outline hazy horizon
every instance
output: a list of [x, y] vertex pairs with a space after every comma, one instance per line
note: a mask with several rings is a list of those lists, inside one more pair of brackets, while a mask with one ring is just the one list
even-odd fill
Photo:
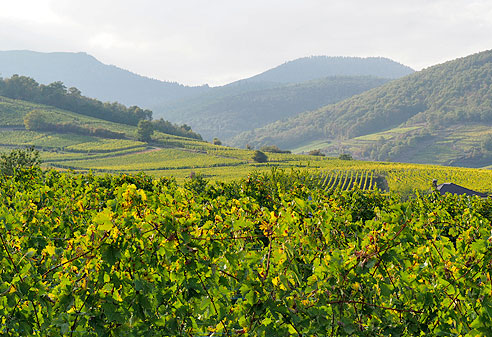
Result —
[[492, 48], [492, 4], [484, 0], [469, 1], [457, 0], [417, 0], [411, 3], [380, 0], [370, 3], [353, 0], [328, 3], [320, 0], [288, 1], [273, 0], [267, 1], [229, 2], [225, 0], [216, 0], [205, 4], [197, 0], [174, 2], [145, 0], [140, 2], [105, 0], [67, 1], [57, 0], [20, 0], [4, 3], [0, 17], [0, 50], [30, 50], [42, 52], [86, 52], [105, 64], [110, 64], [151, 78], [188, 85], [221, 85], [252, 76], [296, 58], [321, 55], [332, 56], [385, 57], [418, 70], [449, 60]]

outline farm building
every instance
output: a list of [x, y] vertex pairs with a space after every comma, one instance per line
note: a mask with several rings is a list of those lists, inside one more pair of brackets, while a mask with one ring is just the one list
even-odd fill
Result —
[[480, 197], [485, 198], [487, 197], [487, 194], [471, 190], [453, 183], [449, 183], [437, 184], [437, 180], [434, 180], [433, 183], [434, 188], [442, 195], [449, 193], [459, 195], [467, 195], [472, 196], [476, 195]]

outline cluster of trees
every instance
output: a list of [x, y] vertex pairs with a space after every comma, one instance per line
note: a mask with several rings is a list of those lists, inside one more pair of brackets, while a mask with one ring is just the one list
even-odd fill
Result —
[[283, 150], [278, 147], [279, 146], [273, 145], [265, 145], [260, 148], [260, 150], [264, 152], [277, 153], [291, 153], [291, 151], [289, 150]]
[[27, 114], [24, 119], [24, 124], [27, 130], [40, 131], [46, 131], [62, 133], [72, 133], [112, 139], [121, 139], [125, 138], [125, 133], [117, 132], [102, 128], [90, 128], [68, 122], [60, 123], [52, 123], [47, 120], [42, 112], [38, 110], [33, 110]]
[[162, 132], [168, 134], [195, 139], [202, 140], [201, 135], [193, 131], [189, 125], [185, 124], [180, 125], [174, 124], [161, 118], [160, 119], [152, 121], [152, 125], [154, 130]]
[[393, 139], [386, 139], [382, 137], [377, 141], [364, 147], [359, 156], [373, 160], [384, 161], [401, 160], [405, 159], [404, 157], [408, 154], [409, 150], [418, 146], [424, 142], [432, 140], [434, 137], [430, 131], [426, 129], [423, 129], [416, 132], [403, 134]]
[[[197, 139], [202, 139], [200, 135], [192, 131], [188, 125], [184, 124], [180, 126], [161, 119], [152, 122], [152, 111], [135, 106], [128, 107], [116, 102], [110, 103], [108, 102], [104, 103], [96, 99], [90, 98], [82, 95], [80, 90], [74, 87], [68, 88], [61, 82], [55, 82], [48, 85], [39, 84], [34, 79], [24, 76], [14, 75], [10, 78], [4, 79], [0, 78], [0, 96], [48, 105], [80, 114], [114, 122], [137, 126], [140, 120], [151, 121], [153, 129], [168, 134]], [[56, 128], [57, 132], [61, 130], [61, 124], [51, 124], [50, 126], [44, 125], [44, 131], [47, 127], [52, 128]], [[64, 127], [67, 132], [75, 132], [72, 130], [68, 130], [72, 127], [76, 129], [74, 125], [68, 126], [65, 123]], [[32, 129], [41, 130], [39, 125]], [[76, 130], [77, 133], [83, 130]]]
[[0, 80], [0, 96], [17, 99], [54, 106], [58, 108], [101, 119], [131, 125], [137, 125], [139, 120], [152, 120], [152, 111], [143, 109], [137, 106], [127, 107], [117, 102], [111, 103], [107, 102], [105, 103], [82, 95], [80, 90], [74, 87], [68, 88], [60, 81], [54, 82], [48, 85], [39, 84], [34, 79], [24, 76], [14, 75], [10, 78]]

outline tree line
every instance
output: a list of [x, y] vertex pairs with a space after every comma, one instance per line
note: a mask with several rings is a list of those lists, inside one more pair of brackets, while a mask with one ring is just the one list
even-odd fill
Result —
[[[70, 111], [83, 115], [98, 118], [104, 120], [136, 126], [140, 120], [152, 121], [152, 111], [135, 106], [126, 107], [126, 106], [117, 102], [102, 102], [96, 99], [83, 96], [80, 90], [74, 87], [67, 88], [61, 81], [54, 82], [48, 85], [40, 84], [32, 78], [18, 75], [13, 75], [12, 77], [4, 79], [0, 77], [0, 96], [43, 104]], [[193, 132], [189, 126], [185, 124], [180, 126], [161, 119], [152, 122], [154, 129], [166, 133], [190, 138], [201, 139], [200, 135]]]

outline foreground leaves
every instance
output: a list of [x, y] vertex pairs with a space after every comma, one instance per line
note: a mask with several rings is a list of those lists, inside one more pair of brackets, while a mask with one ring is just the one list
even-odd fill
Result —
[[167, 179], [152, 179], [144, 175], [95, 177], [33, 170], [16, 177], [2, 180], [0, 191], [0, 262], [0, 334], [7, 336], [41, 335], [46, 336], [142, 336], [167, 335], [200, 336], [223, 335], [278, 336], [288, 335], [341, 336], [487, 335], [492, 322], [491, 237], [490, 212], [492, 204], [489, 200], [436, 195], [418, 196], [405, 203], [394, 197], [357, 190], [328, 192], [306, 185], [296, 176], [273, 183], [268, 176], [253, 176], [239, 183], [208, 185], [203, 181], [187, 183], [184, 189]]

